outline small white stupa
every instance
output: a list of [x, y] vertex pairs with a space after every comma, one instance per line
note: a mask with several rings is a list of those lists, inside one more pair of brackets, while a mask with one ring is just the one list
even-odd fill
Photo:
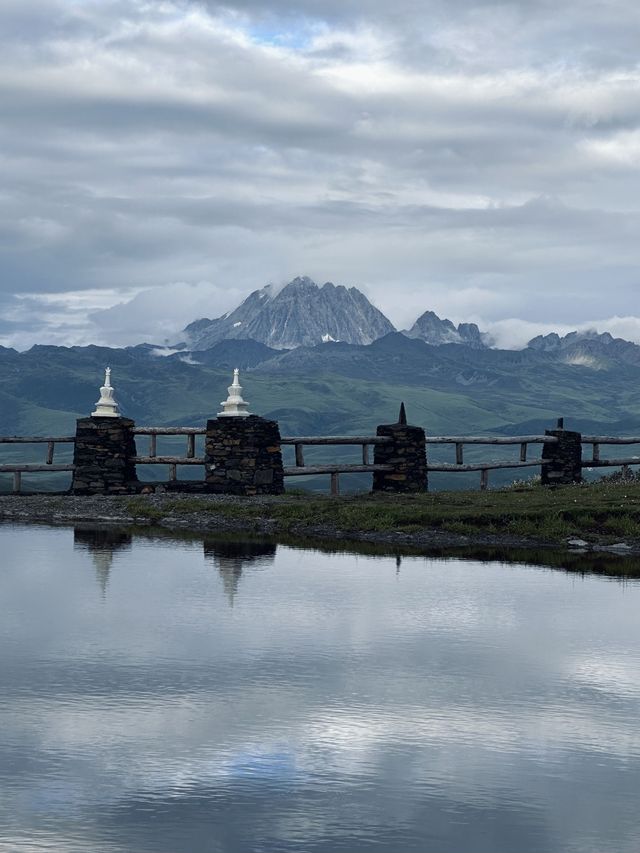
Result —
[[250, 415], [248, 411], [249, 402], [244, 401], [242, 394], [242, 387], [239, 382], [239, 369], [235, 368], [233, 376], [233, 384], [227, 388], [229, 395], [227, 400], [221, 403], [223, 411], [218, 413], [218, 417], [246, 417]]
[[111, 368], [107, 367], [105, 371], [105, 383], [100, 389], [100, 399], [96, 404], [96, 408], [91, 414], [92, 417], [120, 417], [118, 406], [113, 397], [114, 391], [110, 380]]

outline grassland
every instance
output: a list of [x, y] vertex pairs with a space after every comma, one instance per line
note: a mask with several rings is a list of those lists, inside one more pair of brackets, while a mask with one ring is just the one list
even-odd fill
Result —
[[242, 522], [248, 531], [270, 523], [276, 532], [333, 531], [340, 535], [361, 534], [406, 534], [420, 537], [428, 533], [446, 533], [476, 541], [503, 537], [559, 543], [573, 537], [596, 543], [640, 541], [640, 486], [635, 484], [608, 484], [600, 483], [552, 489], [536, 486], [479, 492], [448, 492], [413, 495], [356, 495], [332, 498], [310, 494], [286, 495], [280, 498], [257, 500], [211, 501], [206, 497], [165, 498], [160, 502], [147, 500], [144, 496], [129, 499], [126, 506], [131, 517], [159, 521], [190, 516], [205, 522], [207, 516]]

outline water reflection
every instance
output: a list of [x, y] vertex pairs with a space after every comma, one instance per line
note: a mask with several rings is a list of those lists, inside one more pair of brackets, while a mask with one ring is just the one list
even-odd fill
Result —
[[[218, 570], [228, 602], [232, 607], [236, 596], [243, 573], [246, 568], [261, 569], [273, 564], [276, 556], [277, 546], [275, 542], [258, 539], [240, 541], [222, 538], [206, 538], [202, 540], [204, 559], [212, 563]], [[74, 527], [74, 550], [89, 552], [92, 559], [97, 580], [104, 597], [106, 592], [115, 555], [120, 552], [131, 551], [134, 536], [130, 531], [117, 528], [97, 528], [84, 525]], [[142, 538], [157, 540], [156, 531], [149, 531], [146, 537], [143, 532], [138, 534]], [[165, 534], [159, 541], [167, 541]]]
[[[171, 538], [164, 533], [0, 527], [0, 790], [0, 850], [34, 850], [193, 853], [232, 850], [325, 851], [432, 850], [455, 853], [637, 850], [637, 796], [640, 789], [640, 584], [586, 574], [572, 558], [567, 571], [548, 571], [481, 552], [476, 561], [397, 554], [397, 548], [353, 554], [340, 544], [305, 550], [264, 540], [238, 542], [210, 537]], [[92, 569], [94, 558], [110, 572], [107, 599], [98, 599]]]
[[91, 555], [95, 570], [97, 580], [104, 598], [106, 594], [110, 573], [115, 553], [131, 550], [133, 537], [128, 531], [109, 527], [102, 528], [78, 526], [74, 528], [74, 549], [81, 551], [85, 550]]
[[591, 574], [608, 576], [614, 578], [640, 578], [640, 557], [604, 551], [583, 551], [557, 550], [550, 548], [529, 548], [507, 549], [503, 547], [470, 547], [463, 549], [429, 549], [428, 557], [445, 559], [460, 558], [486, 563], [499, 562], [509, 564], [526, 564], [563, 570], [570, 573], [575, 573], [585, 577]]
[[263, 568], [274, 563], [277, 547], [275, 543], [259, 540], [248, 540], [242, 541], [218, 539], [204, 539], [203, 544], [204, 557], [216, 566], [222, 579], [225, 593], [232, 607], [243, 571], [246, 567]]
[[[594, 574], [623, 579], [640, 578], [640, 557], [612, 552], [556, 550], [549, 548], [510, 548], [491, 546], [473, 546], [453, 548], [428, 547], [414, 548], [408, 546], [399, 553], [397, 545], [360, 542], [335, 542], [325, 539], [300, 541], [294, 537], [284, 537], [279, 544], [306, 549], [310, 547], [325, 554], [358, 554], [383, 557], [393, 557], [399, 576], [403, 558], [420, 556], [425, 559], [470, 560], [485, 564], [498, 563], [517, 565], [525, 564], [557, 569], [583, 576]], [[235, 600], [244, 568], [262, 569], [272, 565], [276, 558], [278, 544], [274, 539], [254, 537], [237, 540], [226, 535], [201, 538], [197, 534], [176, 532], [169, 535], [165, 529], [141, 528], [134, 531], [137, 538], [164, 541], [201, 542], [205, 559], [213, 563], [222, 578], [225, 593], [230, 604]], [[92, 557], [101, 589], [106, 590], [114, 554], [131, 549], [133, 538], [131, 530], [116, 528], [102, 528], [83, 525], [74, 528], [74, 547], [88, 551]]]

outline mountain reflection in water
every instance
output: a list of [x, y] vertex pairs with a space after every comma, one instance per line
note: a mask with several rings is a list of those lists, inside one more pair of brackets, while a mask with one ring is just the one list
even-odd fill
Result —
[[637, 802], [640, 786], [640, 583], [636, 582], [637, 563], [609, 555], [477, 551], [472, 556], [411, 554], [392, 547], [365, 546], [355, 553], [341, 542], [304, 549], [263, 539], [173, 536], [159, 530], [69, 529], [0, 525], [0, 850], [195, 853], [226, 850], [397, 851], [587, 851], [637, 851]]

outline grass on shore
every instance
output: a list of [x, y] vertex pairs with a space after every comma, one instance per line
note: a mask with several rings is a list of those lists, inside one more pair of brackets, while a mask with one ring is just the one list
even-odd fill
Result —
[[169, 515], [210, 514], [232, 519], [244, 519], [249, 523], [272, 518], [280, 532], [290, 532], [302, 527], [330, 526], [341, 531], [379, 532], [400, 531], [407, 533], [435, 529], [463, 535], [502, 534], [555, 541], [574, 536], [590, 540], [610, 541], [640, 538], [640, 485], [598, 483], [588, 485], [548, 488], [538, 486], [478, 492], [447, 492], [412, 495], [353, 495], [334, 498], [318, 495], [288, 495], [266, 502], [211, 502], [205, 498], [169, 499], [160, 506], [150, 504], [142, 497], [131, 499], [126, 506], [133, 516], [159, 520]]

